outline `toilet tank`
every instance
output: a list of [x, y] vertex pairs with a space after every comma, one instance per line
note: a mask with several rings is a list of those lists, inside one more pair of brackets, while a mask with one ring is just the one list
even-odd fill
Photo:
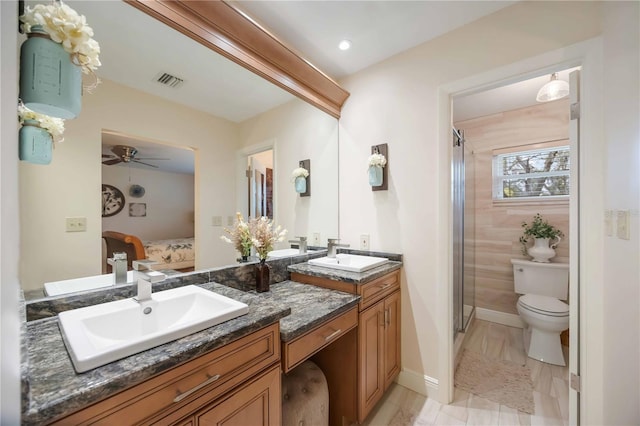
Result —
[[518, 259], [510, 259], [513, 266], [515, 292], [521, 294], [533, 294], [552, 297], [562, 300], [567, 300], [568, 296], [569, 278], [569, 264], [563, 263], [544, 263]]

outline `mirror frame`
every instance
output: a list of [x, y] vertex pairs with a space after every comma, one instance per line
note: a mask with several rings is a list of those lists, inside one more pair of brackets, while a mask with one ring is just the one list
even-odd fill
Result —
[[340, 119], [340, 110], [350, 94], [334, 81], [286, 46], [240, 10], [223, 1], [191, 1], [123, 0], [128, 4], [157, 19], [187, 36], [222, 55], [336, 118]]

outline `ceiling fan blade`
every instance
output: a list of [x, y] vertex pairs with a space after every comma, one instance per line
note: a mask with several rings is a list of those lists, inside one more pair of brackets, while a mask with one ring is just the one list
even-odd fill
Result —
[[102, 154], [102, 158], [113, 158], [114, 156], [110, 154]]
[[135, 157], [136, 160], [171, 160], [170, 158], [166, 158], [150, 157]]
[[131, 161], [136, 163], [143, 164], [143, 165], [155, 168], [158, 168], [158, 166], [150, 164], [140, 161], [136, 159], [132, 159]]
[[117, 164], [123, 161], [119, 158], [117, 158], [115, 159], [107, 160], [102, 162], [103, 164], [108, 165], [112, 165]]

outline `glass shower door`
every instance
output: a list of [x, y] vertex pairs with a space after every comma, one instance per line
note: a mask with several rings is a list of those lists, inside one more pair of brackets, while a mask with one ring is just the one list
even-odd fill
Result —
[[457, 332], [465, 330], [475, 307], [475, 209], [474, 168], [473, 152], [465, 143], [463, 132], [453, 128], [452, 183], [453, 225], [453, 295], [454, 299], [453, 314], [454, 337]]

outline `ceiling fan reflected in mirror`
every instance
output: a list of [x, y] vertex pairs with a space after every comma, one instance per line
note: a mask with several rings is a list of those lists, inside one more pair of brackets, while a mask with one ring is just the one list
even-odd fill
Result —
[[158, 160], [171, 160], [168, 158], [144, 157], [137, 157], [138, 150], [135, 147], [123, 145], [118, 145], [111, 147], [112, 154], [102, 154], [103, 159], [102, 163], [106, 165], [114, 165], [120, 163], [136, 163], [155, 168], [159, 167], [156, 165], [150, 164], [140, 160], [150, 161], [149, 160], [155, 161]]

